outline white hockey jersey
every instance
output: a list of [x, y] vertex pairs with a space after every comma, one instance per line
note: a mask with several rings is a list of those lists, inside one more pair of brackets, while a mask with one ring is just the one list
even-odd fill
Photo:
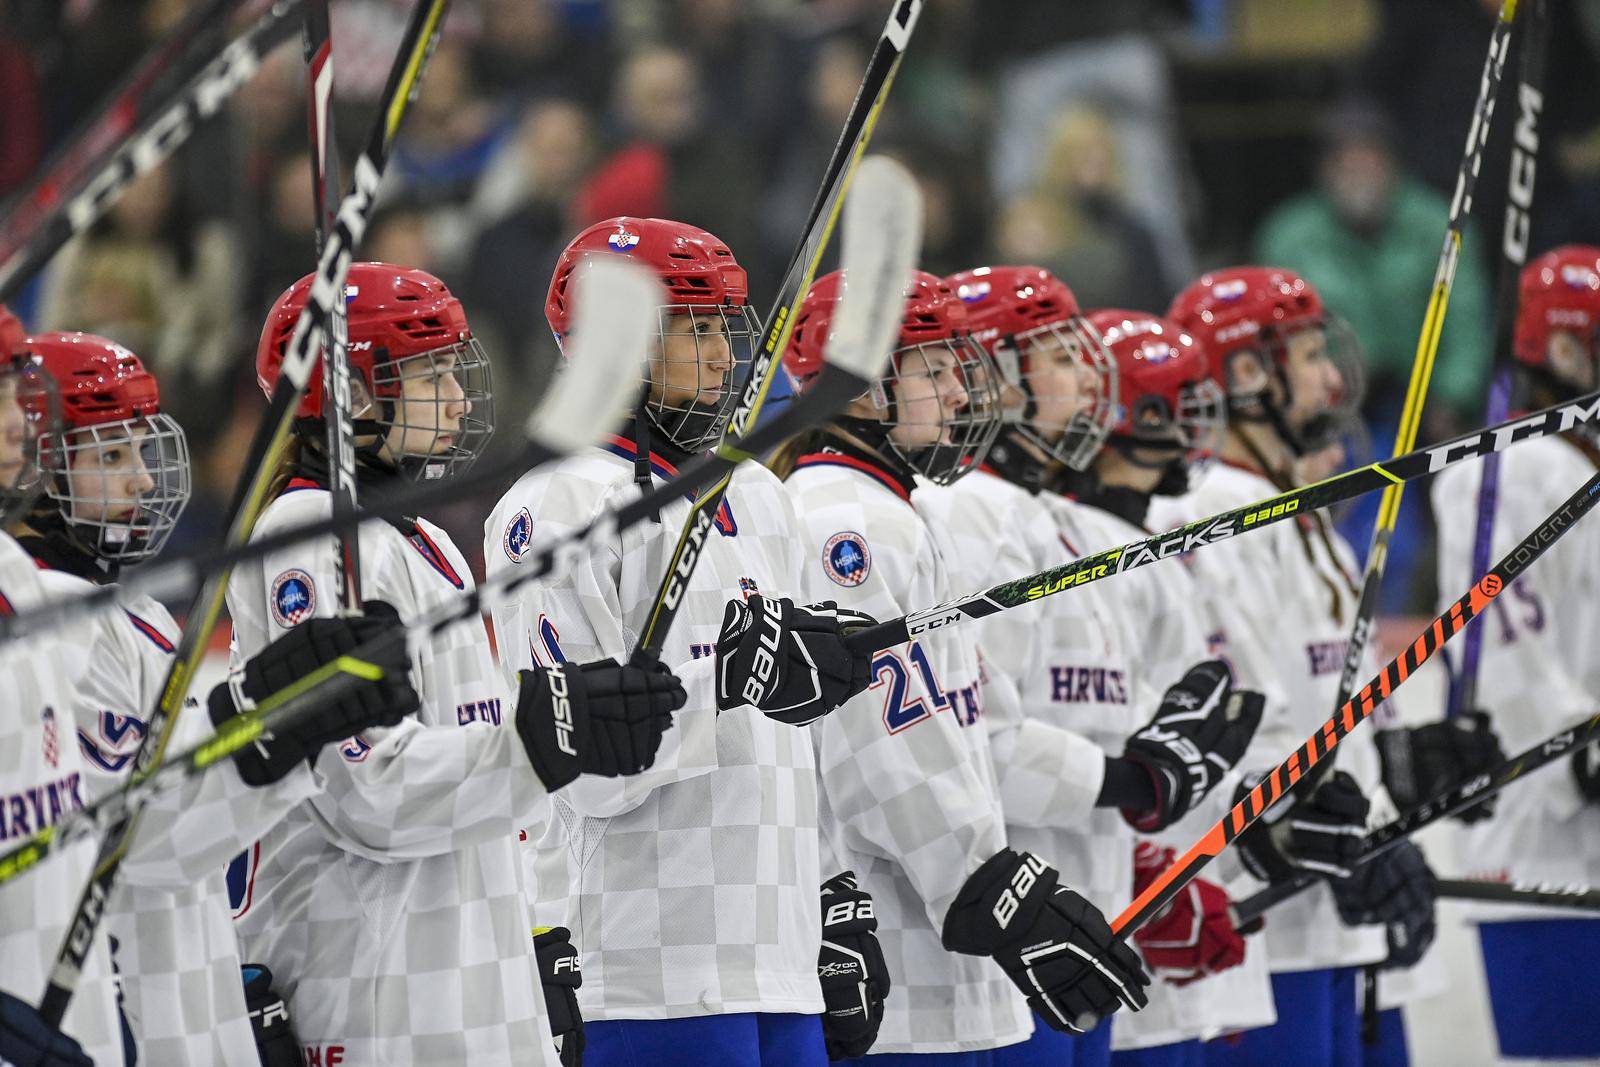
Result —
[[[1488, 712], [1508, 754], [1515, 754], [1600, 710], [1600, 658], [1593, 647], [1600, 619], [1600, 527], [1591, 516], [1553, 546], [1491, 602], [1486, 617], [1472, 624], [1484, 628], [1477, 701]], [[1600, 809], [1585, 804], [1563, 760], [1526, 781], [1513, 784], [1500, 795], [1495, 817], [1465, 829], [1462, 854], [1468, 859], [1467, 878], [1589, 884], [1600, 882]], [[1491, 561], [1492, 565], [1595, 472], [1595, 463], [1570, 441], [1553, 438], [1524, 443], [1502, 454]], [[1462, 463], [1446, 469], [1433, 480], [1432, 501], [1438, 528], [1438, 582], [1442, 606], [1454, 601], [1481, 576], [1471, 570], [1481, 463]], [[1558, 909], [1473, 904], [1471, 913], [1481, 919], [1569, 917]]]
[[[258, 1059], [244, 999], [237, 943], [229, 908], [223, 867], [236, 852], [252, 843], [318, 787], [312, 771], [302, 765], [280, 782], [258, 789], [246, 786], [229, 762], [165, 794], [144, 808], [135, 848], [120, 869], [119, 883], [107, 906], [105, 924], [113, 940], [125, 1011], [143, 1063], [256, 1066]], [[144, 736], [148, 713], [158, 703], [180, 631], [164, 607], [146, 596], [94, 616], [85, 677], [74, 691], [72, 711], [91, 799], [122, 786]], [[206, 709], [192, 700], [179, 717], [168, 752], [176, 755], [214, 734]], [[66, 572], [51, 570], [40, 575], [54, 597], [81, 595], [90, 583]]]
[[[1281, 714], [1272, 714], [1272, 704], [1239, 768], [1242, 772], [1270, 770], [1301, 744], [1333, 711], [1349, 631], [1354, 618], [1360, 571], [1347, 545], [1322, 514], [1304, 515], [1200, 549], [1215, 580], [1207, 583], [1213, 598], [1238, 606], [1239, 633], [1230, 632], [1233, 645], [1251, 644], [1264, 659], [1281, 665], [1278, 675], [1286, 701]], [[1345, 927], [1338, 918], [1329, 887], [1319, 884], [1270, 912], [1263, 935], [1274, 973], [1363, 964], [1383, 958], [1387, 951], [1382, 927]], [[1158, 500], [1152, 508], [1152, 528], [1168, 528], [1277, 495], [1279, 490], [1259, 473], [1219, 462], [1183, 497]], [[1351, 774], [1369, 795], [1378, 785], [1377, 759], [1370, 723], [1350, 735], [1338, 745], [1338, 768]], [[1261, 882], [1245, 877], [1228, 883], [1235, 894], [1264, 887]]]
[[[394, 728], [366, 732], [321, 753], [317, 765], [327, 787], [295, 810], [251, 851], [237, 923], [246, 958], [270, 966], [309, 1061], [370, 1065], [556, 1062], [534, 958], [516, 834], [548, 801], [509, 718], [514, 709], [478, 619], [433, 634], [412, 630], [413, 680], [422, 699], [420, 711]], [[233, 659], [239, 663], [301, 620], [335, 610], [333, 542], [325, 540], [279, 552], [234, 571], [227, 600], [235, 623]], [[465, 560], [441, 530], [419, 519], [409, 533], [389, 524], [363, 526], [360, 541], [363, 597], [388, 601], [407, 622], [457, 600], [472, 584]], [[323, 517], [331, 510], [328, 493], [297, 480], [264, 511], [256, 530], [261, 535]]]
[[[839, 864], [854, 870], [876, 903], [880, 944], [894, 983], [874, 1053], [928, 1053], [990, 1049], [1021, 1042], [1033, 1032], [1025, 1000], [991, 959], [946, 952], [939, 937], [950, 906], [970, 874], [1008, 844], [991, 757], [974, 629], [937, 630], [877, 654], [871, 687], [814, 725], [823, 793], [824, 832]], [[799, 514], [808, 600], [829, 599], [887, 620], [966, 592], [954, 585], [947, 544], [914, 508], [907, 487], [893, 475], [852, 455], [824, 452], [803, 458], [786, 483]]]
[[[552, 797], [553, 824], [529, 826], [529, 860], [537, 877], [540, 925], [567, 925], [582, 956], [584, 982], [577, 994], [585, 1019], [660, 1019], [749, 1012], [820, 1014], [824, 1006], [817, 977], [820, 930], [816, 771], [810, 734], [745, 708], [717, 714], [713, 687], [714, 649], [728, 599], [743, 594], [806, 600], [800, 587], [793, 512], [782, 487], [765, 468], [746, 463], [735, 472], [661, 657], [682, 681], [689, 696], [648, 771], [625, 778], [582, 777]], [[686, 498], [662, 508], [659, 524], [648, 520], [597, 546], [561, 573], [524, 584], [493, 604], [492, 619], [506, 671], [559, 660], [581, 663], [607, 657], [626, 662], [638, 642], [690, 504]], [[485, 524], [485, 560], [491, 576], [512, 568], [635, 495], [633, 442], [618, 436], [608, 448], [595, 448], [528, 473], [504, 495]], [[652, 454], [652, 471], [659, 481], [676, 473], [668, 459]]]
[[[10, 849], [88, 803], [82, 758], [74, 737], [72, 688], [84, 668], [78, 632], [61, 629], [0, 644], [0, 819], [0, 849]], [[28, 873], [0, 887], [0, 987], [33, 1005], [39, 1002], [81, 892], [90, 877], [97, 845], [91, 838], [67, 847]], [[97, 1064], [122, 1064], [123, 1054], [117, 999], [103, 924], [96, 935], [62, 1026]], [[0, 613], [20, 614], [43, 603], [47, 595], [34, 561], [11, 536], [0, 531]]]

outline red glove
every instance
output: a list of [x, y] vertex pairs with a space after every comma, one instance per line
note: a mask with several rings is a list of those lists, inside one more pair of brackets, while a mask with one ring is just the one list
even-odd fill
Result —
[[[1153, 972], [1175, 985], [1181, 986], [1243, 963], [1246, 946], [1228, 914], [1230, 899], [1223, 887], [1198, 877], [1189, 883], [1159, 915], [1134, 933], [1133, 940]], [[1134, 856], [1135, 896], [1140, 893], [1174, 862], [1175, 849], [1139, 841]]]

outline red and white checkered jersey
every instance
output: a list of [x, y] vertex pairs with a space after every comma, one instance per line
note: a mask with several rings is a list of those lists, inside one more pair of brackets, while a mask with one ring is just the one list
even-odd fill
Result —
[[[744, 595], [805, 599], [799, 586], [792, 510], [780, 484], [766, 469], [747, 463], [735, 472], [663, 648], [662, 659], [682, 680], [689, 696], [649, 770], [626, 778], [582, 777], [552, 797], [552, 822], [529, 828], [541, 925], [567, 924], [582, 956], [584, 982], [577, 994], [586, 1020], [678, 1018], [747, 1012], [820, 1014], [823, 1004], [817, 977], [820, 928], [816, 777], [810, 734], [745, 708], [717, 714], [713, 686], [714, 650], [728, 599]], [[608, 657], [625, 663], [639, 641], [689, 508], [686, 497], [663, 507], [659, 522], [646, 521], [591, 548], [556, 572], [521, 586], [493, 605], [492, 618], [504, 667], [509, 671], [559, 659], [577, 663]], [[491, 575], [514, 568], [635, 495], [633, 442], [617, 437], [609, 449], [592, 449], [528, 473], [503, 496], [485, 524], [485, 565]], [[650, 462], [657, 481], [673, 476], [672, 462], [657, 454]]]
[[[340, 1057], [347, 1064], [456, 1064], [555, 1060], [535, 963], [516, 834], [549, 801], [513, 727], [514, 705], [492, 657], [482, 622], [474, 618], [433, 634], [412, 629], [409, 648], [422, 708], [395, 728], [370, 731], [323, 750], [316, 764], [326, 789], [302, 803], [252, 851], [239, 927], [245, 958], [269, 965], [309, 1059]], [[228, 589], [237, 665], [307, 617], [334, 613], [337, 597], [331, 539], [281, 551], [235, 570]], [[464, 558], [442, 530], [420, 519], [414, 525], [366, 524], [360, 534], [362, 596], [391, 603], [407, 623], [457, 601], [473, 586]], [[325, 516], [332, 506], [325, 490], [293, 481], [257, 523], [259, 536]]]

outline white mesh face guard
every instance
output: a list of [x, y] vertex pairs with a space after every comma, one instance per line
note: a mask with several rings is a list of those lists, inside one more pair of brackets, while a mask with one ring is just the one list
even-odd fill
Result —
[[[1117, 418], [1118, 378], [1115, 361], [1097, 330], [1081, 315], [1021, 332], [997, 349], [995, 360], [1005, 381], [1024, 395], [1025, 403], [1021, 409], [1007, 409], [1004, 422], [1053, 459], [1079, 471], [1085, 469], [1104, 444]], [[1042, 398], [1066, 399], [1042, 392], [1029, 365], [1030, 359], [1042, 357], [1052, 349], [1069, 353], [1075, 366], [1085, 373], [1079, 375], [1079, 396], [1091, 392], [1089, 403], [1073, 414], [1063, 429], [1046, 434], [1040, 432], [1034, 420]]]
[[[374, 366], [372, 383], [379, 415], [374, 421], [383, 434], [378, 451], [417, 480], [435, 480], [466, 470], [481, 456], [494, 429], [492, 378], [488, 358], [475, 336], [458, 343], [395, 360], [380, 361]], [[450, 415], [450, 407], [465, 404], [465, 412], [457, 418]], [[370, 419], [355, 412], [357, 423]]]
[[161, 413], [70, 430], [48, 447], [47, 493], [59, 508], [70, 530], [99, 558], [119, 564], [133, 564], [157, 554], [169, 538], [191, 495], [189, 455], [184, 431], [169, 415]]
[[0, 433], [4, 439], [0, 441], [0, 527], [24, 517], [44, 486], [45, 453], [52, 435], [59, 430], [59, 398], [52, 378], [44, 372], [35, 360], [19, 357], [8, 360], [0, 359]]
[[[730, 421], [752, 365], [761, 330], [759, 319], [750, 305], [714, 306], [680, 304], [660, 307], [658, 338], [646, 366], [646, 410], [661, 433], [685, 452], [700, 452], [716, 445]], [[669, 403], [668, 392], [678, 394]]]
[[[949, 485], [982, 462], [1002, 426], [1001, 387], [998, 369], [986, 350], [967, 336], [903, 347], [894, 352], [891, 363], [896, 373], [877, 380], [868, 393], [874, 404], [887, 411], [884, 421], [890, 447], [908, 466], [934, 484]], [[967, 394], [964, 404], [952, 410], [939, 400], [942, 375], [951, 374]]]

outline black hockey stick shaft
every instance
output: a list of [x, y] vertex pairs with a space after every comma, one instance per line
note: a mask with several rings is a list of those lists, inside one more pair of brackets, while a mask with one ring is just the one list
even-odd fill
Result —
[[1113, 931], [1130, 934], [1166, 906], [1205, 866], [1322, 760], [1331, 756], [1337, 745], [1416, 671], [1491, 603], [1511, 582], [1564, 535], [1600, 501], [1600, 474], [1599, 470], [1431, 623], [1406, 649], [1347, 701], [1318, 730], [1259, 782], [1171, 866], [1153, 881], [1112, 923]]
[[156, 94], [177, 78], [187, 78], [204, 41], [239, 0], [208, 0], [193, 6], [107, 95], [42, 166], [29, 185], [6, 200], [0, 228], [0, 264], [6, 263], [44, 222], [49, 212], [67, 195], [76, 189], [87, 170], [123, 142], [124, 138], [162, 102]]
[[[339, 162], [333, 110], [335, 79], [328, 0], [306, 0], [305, 26], [308, 126], [318, 256], [322, 252], [335, 221], [334, 214], [339, 195]], [[322, 355], [323, 381], [323, 415], [327, 461], [327, 485], [335, 514], [351, 515], [358, 506], [348, 362], [348, 332], [345, 300], [336, 300]], [[340, 616], [360, 615], [362, 606], [358, 531], [347, 528], [334, 536], [334, 567]]]
[[[1528, 22], [1521, 38], [1520, 75], [1514, 88], [1516, 119], [1508, 149], [1509, 175], [1500, 247], [1501, 251], [1494, 330], [1494, 366], [1487, 395], [1486, 420], [1503, 420], [1510, 408], [1512, 348], [1521, 272], [1527, 261], [1539, 147], [1539, 122], [1543, 108], [1543, 84], [1549, 36], [1549, 0], [1522, 0], [1523, 10], [1518, 17]], [[1500, 457], [1486, 456], [1480, 477], [1471, 567], [1475, 574], [1487, 567], [1491, 555], [1500, 476]], [[1473, 627], [1465, 637], [1459, 671], [1451, 691], [1450, 714], [1475, 708], [1485, 627]]]
[[[382, 173], [401, 122], [417, 92], [426, 63], [438, 38], [450, 0], [420, 0], [410, 19], [385, 90], [382, 107], [367, 146], [356, 163], [352, 189], [339, 208], [337, 224], [319, 261], [317, 278], [287, 348], [278, 381], [250, 449], [224, 542], [233, 546], [246, 541], [267, 501], [267, 493], [285, 450], [295, 410], [316, 366], [316, 354], [329, 323], [331, 303], [342, 299], [345, 276], [365, 228]], [[211, 573], [193, 602], [160, 698], [147, 723], [146, 735], [134, 757], [131, 775], [141, 778], [160, 762], [224, 604], [229, 570]], [[102, 841], [91, 878], [83, 891], [51, 975], [40, 1010], [47, 1023], [58, 1027], [73, 994], [122, 857], [136, 829], [136, 818], [115, 826]]]
[[915, 612], [860, 631], [846, 639], [857, 650], [874, 651], [892, 647], [930, 630], [984, 617], [1213, 544], [1316, 509], [1329, 507], [1388, 486], [1437, 472], [1450, 464], [1504, 450], [1521, 441], [1549, 436], [1600, 421], [1600, 392], [1595, 393], [1398, 457], [1372, 463], [1243, 507], [1231, 509], [1150, 537], [1091, 554], [1049, 569], [1002, 583], [975, 594]]
[[234, 93], [255, 76], [267, 54], [294, 34], [294, 18], [302, 0], [277, 0], [250, 28], [225, 47], [219, 55], [187, 80], [168, 105], [146, 118], [110, 157], [96, 165], [80, 187], [48, 212], [9, 256], [0, 261], [0, 302], [7, 301], [34, 276], [67, 241], [91, 227], [137, 178], [156, 167], [186, 141], [198, 124], [216, 114]]
[[[1459, 257], [1464, 227], [1471, 212], [1473, 193], [1492, 119], [1519, 0], [1502, 0], [1498, 18], [1492, 33], [1450, 207], [1449, 220], [1417, 346], [1394, 449], [1397, 454], [1414, 449]], [[1351, 630], [1334, 706], [1342, 706], [1349, 698], [1361, 674], [1386, 566], [1389, 545], [1397, 525], [1404, 487], [1398, 483], [1385, 490], [1373, 530], [1354, 621]]]
[[[1424, 828], [1463, 811], [1498, 793], [1513, 782], [1538, 769], [1568, 756], [1600, 736], [1600, 713], [1585, 721], [1561, 731], [1503, 762], [1496, 768], [1460, 782], [1436, 797], [1369, 832], [1363, 842], [1363, 851], [1356, 862], [1365, 862], [1389, 849]], [[1238, 902], [1234, 907], [1242, 922], [1255, 918], [1314, 884], [1316, 879], [1297, 879], [1268, 887]]]
[[1439, 879], [1436, 884], [1436, 895], [1442, 899], [1470, 900], [1560, 907], [1600, 912], [1600, 890], [1587, 885], [1564, 885], [1556, 883], [1533, 883], [1521, 882], [1503, 883], [1456, 879]]
[[[776, 376], [793, 327], [794, 314], [813, 280], [847, 194], [851, 175], [865, 152], [923, 6], [923, 0], [894, 0], [890, 16], [869, 60], [868, 68], [831, 156], [799, 242], [784, 275], [749, 376], [718, 453], [743, 454], [729, 443], [751, 433]], [[633, 655], [637, 661], [649, 661], [659, 655], [705, 544], [705, 539], [732, 477], [731, 465], [727, 474], [697, 496], [689, 511], [653, 602], [653, 607]], [[811, 422], [816, 422], [817, 405], [803, 397], [795, 404], [812, 408]]]

